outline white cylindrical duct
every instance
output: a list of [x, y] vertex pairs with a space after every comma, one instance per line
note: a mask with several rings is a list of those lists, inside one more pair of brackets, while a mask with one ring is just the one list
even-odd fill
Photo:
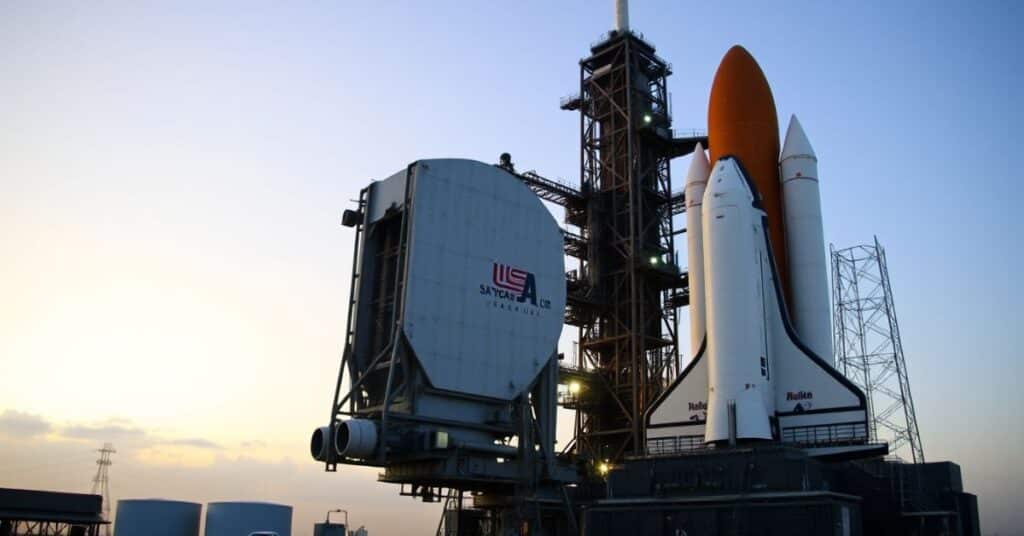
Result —
[[798, 120], [794, 114], [787, 130], [780, 163], [791, 295], [790, 313], [799, 338], [819, 357], [828, 362], [832, 362], [832, 329], [830, 315], [829, 287], [816, 156]]
[[629, 31], [629, 23], [628, 0], [615, 0], [615, 29], [619, 32], [625, 32]]
[[340, 423], [336, 430], [335, 437], [335, 448], [338, 455], [350, 458], [367, 458], [375, 452], [377, 443], [377, 433], [376, 424], [372, 421], [364, 419], [351, 419]]
[[314, 459], [318, 461], [327, 461], [329, 456], [329, 449], [332, 442], [331, 426], [318, 427], [313, 433], [311, 438], [310, 445], [311, 454]]
[[[769, 381], [765, 309], [764, 265], [770, 261], [765, 252], [765, 237], [762, 225], [763, 210], [752, 207], [753, 194], [735, 159], [727, 156], [715, 163], [703, 200], [704, 268], [707, 324], [708, 392], [708, 413], [705, 434], [705, 442], [726, 442], [732, 437], [740, 439], [772, 439], [772, 434], [766, 401], [773, 398]], [[735, 417], [730, 416], [729, 403], [735, 403]], [[735, 423], [735, 437], [730, 434], [730, 422]]]
[[710, 171], [709, 163], [702, 145], [697, 143], [685, 180], [686, 230], [688, 264], [690, 331], [690, 359], [696, 357], [706, 332], [706, 325], [702, 211], [702, 202]]

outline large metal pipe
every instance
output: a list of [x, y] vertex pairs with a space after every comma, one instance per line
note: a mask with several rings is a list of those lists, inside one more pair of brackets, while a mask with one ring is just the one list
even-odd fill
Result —
[[329, 458], [329, 447], [332, 443], [332, 430], [330, 426], [318, 427], [313, 433], [310, 442], [310, 448], [312, 457], [317, 461], [326, 462]]
[[334, 435], [334, 444], [336, 453], [340, 456], [350, 458], [366, 458], [372, 455], [376, 449], [377, 441], [377, 425], [372, 421], [364, 419], [350, 419], [339, 424]]
[[496, 455], [507, 458], [515, 457], [518, 451], [516, 447], [507, 445], [466, 442], [454, 442], [453, 446], [460, 449]]
[[[367, 458], [375, 452], [378, 440], [377, 424], [373, 421], [364, 419], [352, 419], [338, 423], [334, 426], [326, 426], [318, 428], [313, 432], [310, 442], [310, 451], [313, 458], [317, 460], [326, 462], [335, 457], [352, 458]], [[334, 452], [332, 457], [332, 447]]]

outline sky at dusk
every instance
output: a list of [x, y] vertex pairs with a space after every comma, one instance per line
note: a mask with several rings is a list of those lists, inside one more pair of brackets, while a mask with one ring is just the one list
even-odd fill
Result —
[[[578, 91], [578, 61], [612, 24], [611, 1], [436, 2], [0, 2], [0, 486], [89, 491], [98, 445], [110, 440], [118, 449], [110, 475], [113, 498], [164, 497], [202, 502], [231, 499], [269, 500], [295, 505], [295, 536], [306, 536], [328, 508], [344, 508], [374, 535], [433, 534], [441, 508], [398, 496], [397, 488], [377, 483], [375, 470], [344, 468], [330, 475], [308, 457], [308, 434], [328, 417], [343, 339], [353, 234], [338, 221], [368, 181], [385, 177], [419, 158], [466, 157], [493, 163], [506, 150], [519, 167], [573, 183], [579, 180], [578, 114], [558, 110], [559, 98]], [[730, 45], [743, 44], [758, 60], [772, 86], [782, 126], [796, 112], [818, 154], [826, 239], [841, 248], [879, 238], [885, 247], [926, 458], [960, 462], [967, 491], [978, 493], [983, 534], [1021, 534], [1019, 508], [1024, 472], [1018, 456], [1024, 443], [1021, 287], [1014, 274], [1023, 263], [1020, 204], [1024, 70], [1018, 29], [1024, 21], [1024, 4], [1013, 2], [647, 2], [633, 1], [630, 21], [675, 69], [669, 83], [676, 129], [705, 128], [709, 87], [718, 62]], [[674, 184], [681, 189], [687, 158], [673, 163]]]

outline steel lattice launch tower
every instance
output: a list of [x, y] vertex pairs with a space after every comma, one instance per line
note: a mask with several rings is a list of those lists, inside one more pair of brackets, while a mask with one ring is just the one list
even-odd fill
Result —
[[581, 61], [580, 95], [563, 103], [564, 109], [581, 111], [581, 194], [585, 200], [584, 210], [569, 213], [569, 223], [579, 225], [586, 247], [580, 258], [578, 280], [571, 282], [569, 322], [579, 326], [578, 368], [584, 371], [586, 390], [577, 403], [576, 450], [597, 459], [619, 459], [624, 456], [642, 454], [644, 447], [643, 414], [678, 372], [677, 308], [685, 303], [685, 278], [676, 265], [672, 217], [674, 203], [669, 160], [689, 153], [703, 137], [673, 138], [666, 80], [672, 68], [656, 55], [654, 47], [630, 30], [623, 1], [618, 3], [616, 13], [617, 28], [591, 49], [591, 56]]

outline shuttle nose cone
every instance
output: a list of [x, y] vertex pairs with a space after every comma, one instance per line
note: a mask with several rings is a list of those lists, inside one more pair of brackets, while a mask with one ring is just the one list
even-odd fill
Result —
[[712, 208], [727, 205], [748, 206], [757, 199], [756, 194], [751, 189], [749, 180], [745, 177], [743, 169], [735, 158], [726, 156], [716, 162], [705, 191], [703, 202], [706, 207]]

